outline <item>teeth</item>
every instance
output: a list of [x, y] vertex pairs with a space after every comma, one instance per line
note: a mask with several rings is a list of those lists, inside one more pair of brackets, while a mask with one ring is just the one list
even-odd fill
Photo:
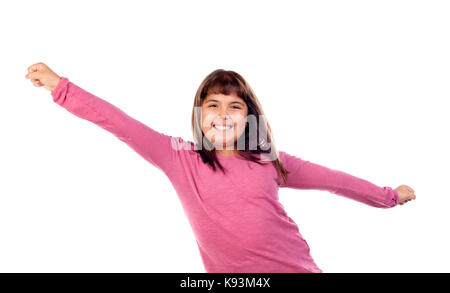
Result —
[[232, 126], [224, 126], [226, 127], [218, 125], [214, 125], [214, 129], [215, 128], [219, 130], [227, 130], [232, 128]]

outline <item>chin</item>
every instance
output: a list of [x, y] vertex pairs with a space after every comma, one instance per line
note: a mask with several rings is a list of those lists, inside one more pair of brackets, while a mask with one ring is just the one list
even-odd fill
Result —
[[227, 149], [227, 147], [231, 149], [231, 147], [232, 145], [234, 150], [236, 146], [236, 141], [232, 142], [224, 142], [220, 141], [220, 142], [217, 141], [214, 143], [213, 144], [216, 149], [225, 150]]

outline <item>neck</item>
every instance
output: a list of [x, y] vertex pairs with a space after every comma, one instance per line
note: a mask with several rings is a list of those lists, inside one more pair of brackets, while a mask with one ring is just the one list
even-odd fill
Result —
[[216, 155], [223, 156], [232, 156], [237, 154], [238, 153], [237, 150], [215, 150]]

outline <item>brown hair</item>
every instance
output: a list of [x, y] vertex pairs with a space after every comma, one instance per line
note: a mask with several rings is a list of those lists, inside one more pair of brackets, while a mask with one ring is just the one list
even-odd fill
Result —
[[[255, 150], [250, 150], [249, 143], [249, 124], [246, 125], [245, 130], [240, 139], [245, 139], [245, 150], [238, 149], [238, 155], [257, 164], [264, 165], [255, 154], [259, 154], [268, 153], [275, 154], [275, 158], [272, 159], [272, 163], [285, 184], [288, 171], [284, 168], [275, 145], [270, 126], [265, 117], [262, 107], [250, 86], [242, 76], [232, 70], [217, 69], [206, 76], [200, 85], [195, 96], [194, 105], [192, 113], [192, 126], [194, 139], [196, 146], [196, 150], [200, 155], [204, 163], [208, 164], [216, 171], [216, 165], [226, 174], [225, 170], [218, 160], [214, 151], [214, 146], [204, 134], [201, 125], [201, 115], [195, 115], [195, 109], [201, 109], [204, 100], [208, 95], [213, 93], [226, 95], [235, 94], [244, 100], [248, 108], [248, 115], [253, 115], [259, 118], [256, 119], [257, 139], [258, 143]], [[264, 138], [260, 138], [261, 130], [267, 134], [267, 143]], [[204, 149], [202, 142], [208, 146]], [[261, 120], [263, 125], [260, 126]]]

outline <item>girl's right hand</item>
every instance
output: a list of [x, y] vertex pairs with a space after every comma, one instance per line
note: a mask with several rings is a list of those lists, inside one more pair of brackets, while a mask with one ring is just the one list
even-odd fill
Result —
[[61, 78], [61, 77], [51, 70], [48, 66], [41, 62], [28, 66], [28, 74], [24, 77], [30, 79], [34, 86], [39, 87], [43, 86], [46, 90], [52, 91], [56, 88]]
[[402, 205], [407, 202], [414, 199], [415, 201], [416, 197], [416, 196], [413, 189], [410, 187], [406, 185], [401, 185], [395, 189], [398, 193], [399, 200], [399, 204]]

